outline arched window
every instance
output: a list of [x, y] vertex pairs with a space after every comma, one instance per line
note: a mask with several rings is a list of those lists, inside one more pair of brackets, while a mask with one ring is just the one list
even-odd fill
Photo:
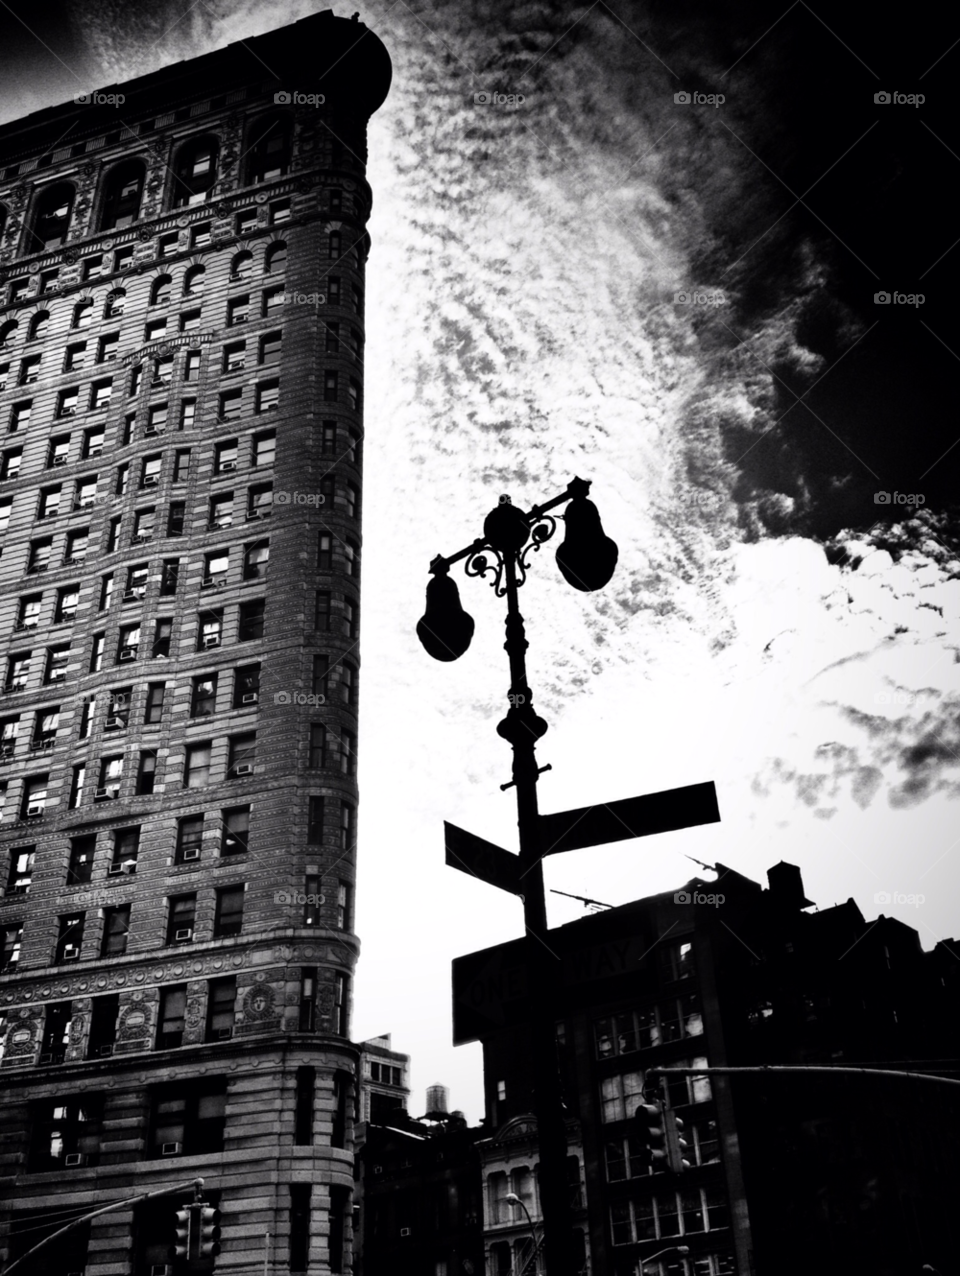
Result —
[[119, 165], [108, 174], [105, 182], [101, 229], [106, 230], [127, 227], [138, 219], [145, 175], [145, 166], [141, 161], [133, 160]]
[[7, 322], [0, 327], [0, 351], [5, 351], [10, 349], [15, 339], [19, 326], [18, 322], [14, 320]]
[[275, 274], [284, 272], [287, 255], [287, 244], [281, 241], [272, 244], [268, 247], [265, 256], [264, 274]]
[[201, 297], [204, 291], [206, 270], [204, 266], [198, 265], [190, 268], [186, 273], [184, 280], [184, 295]]
[[231, 279], [235, 280], [245, 278], [250, 275], [252, 268], [252, 253], [248, 252], [242, 252], [235, 256], [231, 264]]
[[126, 293], [123, 289], [115, 289], [108, 294], [106, 300], [104, 310], [104, 319], [113, 318], [121, 316], [124, 313]]
[[37, 340], [43, 337], [49, 324], [50, 317], [49, 312], [41, 311], [34, 315], [29, 323], [28, 336], [28, 340]]
[[75, 196], [75, 189], [71, 183], [61, 183], [41, 193], [36, 202], [32, 224], [25, 250], [30, 253], [60, 247], [67, 238]]
[[172, 280], [169, 275], [162, 275], [155, 280], [151, 289], [150, 300], [150, 305], [154, 306], [168, 304], [171, 298]]
[[180, 149], [175, 160], [172, 207], [182, 207], [204, 203], [217, 180], [218, 145], [216, 139], [208, 136], [188, 141]]
[[247, 134], [244, 184], [254, 184], [284, 176], [290, 169], [292, 122], [287, 114], [273, 114], [260, 117], [251, 124]]

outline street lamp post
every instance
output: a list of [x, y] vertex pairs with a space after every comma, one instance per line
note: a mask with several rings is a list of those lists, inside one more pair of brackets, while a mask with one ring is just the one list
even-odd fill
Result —
[[[525, 1215], [529, 1225], [534, 1248], [532, 1252], [534, 1259], [540, 1243], [532, 1217], [524, 1202], [514, 1193], [508, 1193], [504, 1199], [511, 1205], [519, 1205]], [[536, 1272], [536, 1261], [534, 1270]]]
[[502, 788], [515, 787], [520, 850], [518, 869], [520, 888], [512, 887], [523, 901], [532, 1010], [530, 1026], [546, 1268], [550, 1276], [575, 1276], [566, 1162], [567, 1140], [559, 1074], [555, 1022], [557, 958], [548, 943], [537, 791], [539, 771], [534, 746], [547, 730], [547, 723], [535, 713], [525, 665], [526, 639], [523, 619], [518, 606], [518, 590], [526, 578], [528, 557], [553, 536], [557, 522], [547, 511], [567, 502], [565, 538], [557, 553], [558, 568], [570, 585], [586, 593], [604, 586], [612, 576], [618, 553], [615, 543], [604, 534], [596, 507], [587, 498], [591, 483], [574, 477], [563, 494], [524, 513], [504, 496], [484, 521], [484, 536], [450, 557], [437, 556], [431, 564], [432, 579], [427, 590], [427, 610], [416, 631], [428, 654], [443, 662], [458, 658], [468, 648], [475, 625], [460, 605], [458, 591], [448, 574], [451, 564], [464, 559], [467, 576], [492, 576], [496, 595], [507, 599], [506, 643], [510, 671], [509, 708], [496, 730], [513, 748], [512, 781]]
[[690, 1246], [680, 1245], [668, 1247], [656, 1253], [645, 1258], [641, 1257], [639, 1260], [639, 1272], [638, 1276], [644, 1276], [644, 1268], [645, 1264], [651, 1262], [665, 1254], [675, 1252], [681, 1255], [686, 1255], [690, 1253]]

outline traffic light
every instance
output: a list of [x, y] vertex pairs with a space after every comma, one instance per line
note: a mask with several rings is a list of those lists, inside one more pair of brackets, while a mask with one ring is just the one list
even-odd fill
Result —
[[682, 1136], [684, 1125], [683, 1121], [676, 1116], [672, 1109], [666, 1109], [663, 1113], [663, 1117], [666, 1140], [667, 1164], [668, 1168], [675, 1173], [679, 1173], [686, 1169], [690, 1168], [690, 1162], [684, 1158], [688, 1148], [688, 1143]]
[[191, 1237], [192, 1209], [187, 1205], [176, 1211], [176, 1238], [172, 1256], [177, 1260], [190, 1258]]
[[220, 1254], [221, 1248], [220, 1244], [221, 1230], [220, 1224], [221, 1216], [221, 1211], [217, 1208], [203, 1204], [200, 1210], [199, 1233], [199, 1257], [214, 1257]]
[[638, 1127], [637, 1136], [641, 1145], [641, 1160], [644, 1165], [656, 1171], [666, 1169], [668, 1157], [664, 1116], [662, 1105], [658, 1102], [641, 1104], [636, 1110], [635, 1117]]

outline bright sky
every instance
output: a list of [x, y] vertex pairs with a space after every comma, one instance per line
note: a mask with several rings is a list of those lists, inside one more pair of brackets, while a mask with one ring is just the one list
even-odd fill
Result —
[[[502, 492], [524, 507], [559, 494], [574, 475], [589, 479], [607, 531], [620, 545], [619, 571], [602, 594], [579, 595], [561, 580], [548, 545], [521, 594], [535, 707], [551, 726], [540, 746], [540, 809], [549, 812], [711, 779], [718, 785], [722, 824], [550, 858], [547, 885], [614, 904], [681, 885], [699, 870], [686, 857], [722, 862], [759, 881], [781, 858], [801, 865], [807, 896], [823, 907], [854, 897], [869, 921], [884, 912], [918, 928], [924, 947], [958, 933], [956, 785], [960, 569], [935, 512], [904, 528], [900, 562], [874, 547], [872, 507], [847, 541], [847, 566], [831, 566], [818, 541], [764, 528], [758, 499], [737, 489], [740, 458], [722, 451], [716, 421], [742, 427], [745, 454], [769, 428], [770, 352], [802, 373], [828, 370], [799, 340], [792, 294], [743, 336], [756, 361], [715, 358], [727, 315], [673, 303], [675, 291], [719, 286], [701, 265], [711, 200], [749, 203], [757, 177], [743, 151], [672, 102], [673, 81], [626, 29], [563, 43], [570, 16], [531, 8], [525, 46], [540, 67], [523, 104], [475, 104], [473, 94], [506, 82], [522, 92], [515, 46], [467, 7], [440, 0], [420, 13], [386, 2], [360, 10], [394, 57], [394, 89], [369, 129], [373, 248], [368, 269], [358, 928], [363, 947], [356, 988], [354, 1038], [393, 1033], [393, 1047], [413, 1055], [413, 1113], [423, 1111], [425, 1087], [440, 1081], [472, 1122], [483, 1114], [480, 1047], [451, 1047], [450, 959], [522, 933], [520, 903], [443, 865], [443, 819], [516, 850], [509, 747], [495, 735], [508, 687], [501, 604], [484, 582], [455, 577], [478, 629], [470, 652], [450, 666], [433, 663], [415, 640], [430, 559], [472, 542]], [[92, 84], [110, 83], [305, 15], [309, 6], [275, 4], [269, 13], [253, 2], [219, 6], [82, 6]], [[577, 902], [549, 895], [552, 925], [583, 915]], [[822, 265], [811, 251], [805, 288], [822, 287]], [[791, 497], [767, 492], [766, 498], [788, 516]]]

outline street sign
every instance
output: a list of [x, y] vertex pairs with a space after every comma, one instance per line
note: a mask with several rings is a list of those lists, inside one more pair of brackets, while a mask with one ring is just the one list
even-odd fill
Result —
[[714, 782], [706, 782], [549, 815], [540, 815], [541, 854], [548, 855], [720, 821], [720, 817]]
[[481, 1039], [498, 1028], [513, 1028], [529, 1022], [531, 1010], [529, 999], [528, 974], [525, 958], [524, 941], [520, 940], [453, 959], [453, 1045]]
[[503, 849], [449, 823], [444, 823], [445, 838], [446, 864], [459, 869], [501, 889], [518, 895], [522, 894], [519, 857], [508, 852]]

